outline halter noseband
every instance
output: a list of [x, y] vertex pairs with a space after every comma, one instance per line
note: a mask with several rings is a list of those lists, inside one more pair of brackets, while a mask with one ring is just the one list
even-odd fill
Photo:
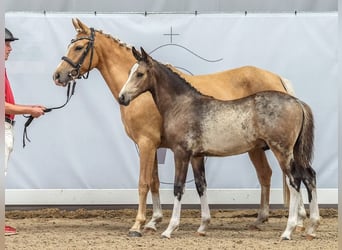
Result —
[[[85, 79], [87, 79], [89, 75], [89, 72], [91, 68], [93, 56], [94, 42], [95, 36], [95, 32], [94, 28], [90, 28], [91, 33], [89, 37], [82, 37], [75, 39], [71, 40], [71, 44], [76, 42], [80, 40], [89, 40], [88, 44], [82, 55], [77, 63], [75, 63], [69, 58], [65, 56], [64, 55], [61, 59], [65, 61], [74, 68], [74, 69], [70, 71], [69, 76], [73, 77], [73, 79], [78, 78], [79, 80], [82, 76]], [[86, 75], [80, 75], [80, 69], [89, 51], [91, 51], [90, 58], [89, 66]]]

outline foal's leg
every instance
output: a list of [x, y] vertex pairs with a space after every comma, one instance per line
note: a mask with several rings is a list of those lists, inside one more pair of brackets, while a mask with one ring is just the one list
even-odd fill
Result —
[[302, 197], [301, 192], [299, 192], [300, 197], [298, 209], [298, 217], [296, 229], [297, 232], [303, 232], [305, 229], [304, 224], [304, 220], [305, 220], [307, 216]]
[[319, 225], [320, 218], [318, 204], [317, 200], [316, 185], [316, 173], [310, 166], [304, 169], [303, 170], [303, 182], [307, 189], [308, 193], [309, 202], [310, 216], [310, 222], [307, 231], [307, 239], [311, 240], [312, 239], [316, 237], [316, 230]]
[[155, 231], [157, 230], [156, 225], [162, 221], [162, 217], [163, 217], [161, 205], [160, 200], [159, 190], [160, 184], [158, 173], [158, 166], [157, 155], [156, 155], [154, 163], [153, 175], [152, 180], [151, 190], [153, 207], [153, 214], [151, 219], [143, 228], [147, 231], [151, 231], [149, 230]]
[[[258, 225], [260, 225], [266, 221], [268, 221], [269, 215], [269, 208], [270, 186], [271, 180], [272, 170], [267, 160], [265, 152], [261, 149], [257, 148], [252, 150], [248, 152], [250, 158], [256, 170], [257, 174], [261, 187], [261, 195], [260, 208], [257, 220], [251, 225], [250, 229], [259, 229]], [[299, 193], [300, 198], [299, 205], [297, 209], [298, 213], [297, 219], [297, 223], [296, 231], [304, 231], [304, 225], [303, 223], [306, 218], [306, 212], [303, 201], [301, 193]], [[284, 188], [288, 188], [286, 185]], [[283, 175], [287, 178], [285, 174]]]
[[248, 152], [250, 158], [256, 170], [259, 182], [261, 186], [261, 191], [260, 208], [258, 214], [257, 220], [251, 225], [251, 229], [258, 229], [258, 226], [268, 220], [269, 216], [269, 207], [270, 187], [271, 181], [272, 171], [267, 160], [265, 153], [262, 149], [257, 148]]
[[316, 237], [316, 232], [318, 225], [319, 227], [320, 222], [319, 207], [318, 209], [317, 194], [316, 189], [315, 187], [312, 191], [312, 199], [310, 203], [309, 202], [310, 216], [310, 223], [308, 227], [306, 235], [307, 235], [307, 239], [311, 240], [312, 239]]
[[[292, 211], [302, 207], [302, 197], [300, 191], [299, 193], [300, 182], [303, 181], [308, 191], [309, 200], [310, 216], [310, 223], [307, 230], [307, 239], [311, 240], [316, 237], [316, 231], [319, 225], [320, 218], [319, 214], [319, 210], [318, 206], [316, 188], [316, 179], [314, 170], [310, 167], [302, 168], [301, 172], [299, 177], [295, 177], [293, 182], [299, 187], [296, 189], [291, 185], [289, 179], [287, 178], [288, 185], [290, 190], [290, 204], [289, 217], [287, 227], [281, 237], [281, 240], [291, 239], [291, 234], [293, 230], [293, 221], [297, 221], [298, 224], [298, 219], [295, 215], [296, 211]], [[293, 193], [295, 193], [295, 198], [292, 197]], [[300, 210], [298, 214], [296, 215], [300, 214]]]
[[[290, 183], [289, 179], [287, 177], [287, 184], [289, 188], [290, 194], [289, 213], [288, 219], [287, 226], [285, 230], [282, 234], [281, 236], [281, 240], [289, 240], [291, 239], [291, 235], [297, 224], [298, 218], [298, 207], [300, 203], [301, 197], [299, 190], [295, 189]], [[297, 180], [298, 185], [300, 182], [300, 180]]]
[[281, 240], [290, 240], [293, 231], [296, 227], [298, 220], [298, 209], [302, 200], [300, 191], [301, 175], [296, 170], [298, 169], [295, 164], [292, 147], [287, 147], [278, 145], [270, 146], [272, 151], [277, 159], [280, 166], [283, 172], [287, 176], [286, 180], [287, 184], [290, 193], [289, 210], [289, 214], [287, 224], [285, 231], [281, 234]]
[[[301, 232], [305, 231], [304, 222], [304, 221], [306, 218], [307, 217], [305, 207], [303, 201], [302, 195], [300, 191], [299, 192], [299, 202], [297, 210], [298, 214], [297, 218], [296, 229], [297, 232]], [[286, 186], [288, 182], [289, 181], [287, 176], [284, 173], [283, 175], [285, 178]], [[289, 190], [288, 186], [285, 187]], [[300, 188], [299, 186], [298, 190]], [[300, 187], [300, 184], [299, 185]]]
[[[157, 147], [152, 144], [145, 141], [144, 143], [138, 144], [139, 148], [140, 167], [139, 184], [139, 200], [138, 213], [136, 217], [136, 221], [129, 231], [129, 236], [134, 237], [141, 237], [142, 235], [141, 230], [146, 220], [146, 206], [147, 194], [151, 187], [152, 179], [155, 163], [156, 155], [156, 151]], [[158, 193], [154, 195], [159, 195]]]
[[181, 199], [184, 192], [184, 189], [186, 178], [190, 156], [184, 152], [179, 152], [179, 150], [174, 152], [175, 166], [175, 170], [174, 193], [174, 205], [171, 219], [167, 228], [162, 234], [162, 237], [167, 238], [171, 238], [171, 234], [176, 230], [178, 229], [180, 223], [181, 203]]
[[205, 177], [205, 173], [204, 158], [202, 157], [193, 157], [191, 160], [195, 181], [197, 191], [199, 195], [201, 203], [201, 224], [197, 231], [200, 236], [205, 236], [207, 227], [210, 222], [211, 217], [210, 215], [210, 211], [207, 198], [207, 185]]

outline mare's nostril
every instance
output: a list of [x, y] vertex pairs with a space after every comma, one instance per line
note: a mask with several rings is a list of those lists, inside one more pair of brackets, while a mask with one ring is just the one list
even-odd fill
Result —
[[59, 73], [56, 73], [53, 75], [53, 79], [56, 80], [60, 78], [60, 74]]

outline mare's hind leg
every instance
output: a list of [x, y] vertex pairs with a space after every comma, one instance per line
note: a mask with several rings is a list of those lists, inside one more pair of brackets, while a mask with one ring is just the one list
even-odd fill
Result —
[[204, 157], [193, 157], [191, 160], [195, 181], [197, 191], [200, 198], [201, 206], [201, 224], [197, 231], [197, 233], [201, 236], [205, 236], [208, 225], [210, 222], [211, 217], [210, 215], [210, 211], [207, 198], [207, 185], [205, 175]]
[[144, 226], [144, 230], [147, 231], [151, 231], [155, 232], [157, 229], [157, 224], [161, 222], [163, 217], [161, 204], [160, 202], [160, 198], [159, 191], [160, 183], [158, 173], [158, 166], [157, 155], [156, 155], [154, 163], [153, 175], [152, 177], [151, 192], [152, 196], [153, 212], [151, 220]]
[[257, 220], [251, 225], [250, 229], [260, 229], [257, 227], [269, 219], [269, 205], [270, 189], [270, 185], [271, 181], [272, 171], [267, 160], [265, 153], [262, 149], [257, 148], [248, 152], [250, 158], [254, 166], [257, 173], [258, 179], [261, 186], [261, 191], [260, 208], [258, 214]]

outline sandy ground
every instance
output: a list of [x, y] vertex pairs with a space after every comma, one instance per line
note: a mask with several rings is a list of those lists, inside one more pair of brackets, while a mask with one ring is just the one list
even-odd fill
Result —
[[[320, 209], [322, 219], [317, 234], [317, 238], [311, 241], [306, 240], [301, 233], [295, 232], [292, 240], [279, 242], [279, 238], [286, 225], [286, 211], [280, 209], [272, 210], [269, 221], [260, 227], [260, 231], [251, 230], [247, 227], [255, 220], [257, 213], [256, 209], [238, 210], [229, 210], [221, 209], [211, 210], [212, 219], [206, 236], [199, 236], [195, 233], [200, 223], [200, 212], [196, 209], [183, 209], [180, 228], [173, 235], [171, 239], [164, 239], [159, 236], [166, 228], [171, 214], [171, 210], [164, 210], [164, 219], [160, 224], [157, 232], [145, 234], [139, 238], [132, 238], [127, 236], [128, 230], [133, 224], [136, 213], [136, 209], [102, 210], [93, 210], [79, 209], [71, 211], [50, 208], [46, 209], [23, 211], [6, 211], [6, 223], [17, 228], [19, 234], [5, 237], [5, 249], [12, 250], [26, 249], [41, 250], [54, 249], [58, 250], [71, 249], [165, 249], [204, 249], [208, 250], [219, 249], [284, 249], [288, 250], [293, 249], [338, 249], [338, 226], [337, 209]], [[147, 211], [150, 219], [151, 210]]]

